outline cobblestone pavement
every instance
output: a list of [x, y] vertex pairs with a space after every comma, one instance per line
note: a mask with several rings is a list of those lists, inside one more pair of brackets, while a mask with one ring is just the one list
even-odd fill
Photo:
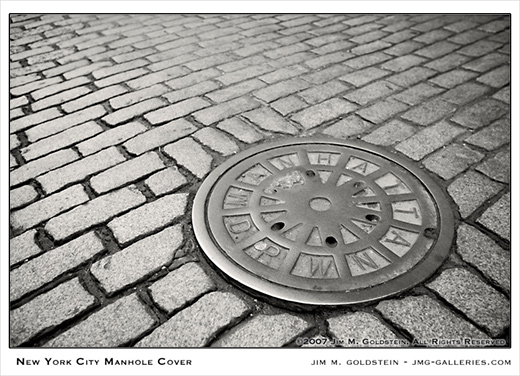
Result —
[[[83, 347], [139, 346], [168, 347], [228, 346], [236, 347], [299, 346], [298, 337], [419, 340], [429, 338], [510, 339], [510, 17], [495, 15], [138, 15], [79, 15], [12, 15], [10, 33], [10, 95], [10, 346]], [[303, 312], [268, 304], [227, 283], [206, 261], [194, 237], [191, 222], [192, 199], [205, 176], [228, 157], [257, 144], [280, 138], [320, 134], [379, 145], [415, 162], [432, 176], [451, 200], [456, 219], [456, 235], [449, 258], [429, 280], [403, 294], [368, 305]]]

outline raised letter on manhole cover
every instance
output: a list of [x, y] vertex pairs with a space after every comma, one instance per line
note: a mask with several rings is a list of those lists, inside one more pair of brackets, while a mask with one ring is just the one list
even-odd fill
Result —
[[285, 140], [254, 147], [231, 158], [212, 172], [200, 187], [194, 202], [193, 221], [195, 235], [207, 257], [222, 271], [238, 283], [265, 295], [292, 302], [317, 305], [335, 305], [361, 303], [383, 298], [410, 288], [432, 274], [447, 257], [453, 236], [453, 219], [450, 207], [443, 193], [427, 175], [412, 164], [380, 149], [360, 143], [319, 138]]

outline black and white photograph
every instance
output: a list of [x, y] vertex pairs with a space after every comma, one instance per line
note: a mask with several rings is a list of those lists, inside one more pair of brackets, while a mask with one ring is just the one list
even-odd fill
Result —
[[518, 109], [511, 105], [511, 95], [518, 95], [518, 50], [518, 6], [514, 1], [482, 12], [471, 3], [450, 10], [446, 1], [417, 12], [418, 7], [380, 8], [368, 0], [360, 13], [337, 1], [336, 8], [284, 6], [277, 12], [276, 2], [265, 2], [263, 11], [245, 6], [222, 8], [194, 3], [185, 11], [175, 10], [174, 2], [159, 2], [134, 12], [132, 3], [116, 2], [104, 9], [100, 1], [70, 12], [57, 5], [44, 12], [12, 3], [2, 10], [2, 342], [2, 375], [181, 375], [253, 375], [266, 374], [309, 375], [516, 375], [518, 366], [518, 236], [512, 231], [518, 199], [517, 174]]

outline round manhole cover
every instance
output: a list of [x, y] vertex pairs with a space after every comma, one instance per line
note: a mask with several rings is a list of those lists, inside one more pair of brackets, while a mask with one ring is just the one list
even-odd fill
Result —
[[283, 140], [254, 147], [231, 158], [212, 172], [200, 187], [194, 202], [193, 223], [196, 237], [208, 258], [227, 275], [240, 284], [269, 296], [292, 302], [317, 305], [335, 305], [368, 302], [400, 292], [424, 280], [440, 266], [448, 254], [453, 235], [453, 219], [450, 207], [442, 192], [426, 174], [412, 164], [389, 153], [365, 144], [321, 138]]

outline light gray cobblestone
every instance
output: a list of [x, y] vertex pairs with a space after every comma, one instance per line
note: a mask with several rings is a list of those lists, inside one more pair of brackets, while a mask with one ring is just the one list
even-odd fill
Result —
[[16, 209], [27, 204], [32, 202], [40, 196], [33, 186], [29, 185], [24, 185], [19, 188], [11, 190], [10, 192], [9, 205], [11, 210]]
[[35, 243], [36, 229], [31, 229], [16, 237], [10, 239], [9, 248], [9, 260], [10, 266], [15, 264], [28, 258], [43, 252], [43, 250]]
[[221, 121], [216, 127], [232, 135], [241, 141], [249, 144], [254, 143], [263, 139], [263, 136], [248, 124], [238, 118], [232, 118]]
[[[329, 327], [331, 333], [338, 341], [340, 346], [345, 347], [406, 347], [405, 340], [399, 338], [377, 318], [371, 314], [363, 312], [354, 312], [356, 313], [346, 314], [328, 319]], [[355, 344], [349, 343], [348, 340], [354, 340]], [[342, 344], [340, 341], [344, 341]]]
[[92, 306], [96, 299], [81, 286], [77, 278], [75, 278], [58, 286], [52, 290], [37, 297], [21, 307], [14, 310], [10, 313], [10, 324], [14, 334], [10, 339], [10, 346], [17, 346], [30, 339], [45, 329], [54, 327], [65, 321], [73, 318]]
[[100, 283], [103, 289], [109, 293], [113, 293], [153, 273], [173, 261], [176, 252], [183, 242], [183, 236], [180, 224], [165, 229], [158, 233], [147, 237], [114, 254], [105, 257], [93, 264], [90, 270], [93, 275]]
[[195, 303], [187, 308], [181, 311], [174, 316], [136, 344], [136, 347], [201, 347], [206, 345], [215, 333], [228, 325], [235, 320], [246, 313], [248, 309], [244, 302], [231, 293], [224, 292], [214, 292], [205, 295]]
[[465, 261], [475, 267], [496, 284], [508, 292], [510, 291], [510, 270], [511, 254], [503, 249], [490, 238], [475, 228], [466, 224], [461, 224], [457, 231], [457, 251]]
[[395, 148], [409, 157], [415, 160], [419, 160], [428, 154], [443, 146], [462, 133], [464, 130], [458, 127], [452, 125], [444, 121], [438, 123], [422, 130], [411, 137], [397, 144]]
[[100, 240], [91, 232], [73, 240], [55, 249], [48, 251], [24, 264], [10, 273], [10, 300], [14, 301], [26, 294], [35, 290], [50, 282], [59, 276], [80, 265], [103, 251], [104, 248]]
[[68, 184], [82, 180], [90, 175], [125, 161], [124, 157], [116, 148], [112, 147], [90, 156], [79, 160], [75, 162], [47, 173], [38, 177], [37, 180], [48, 194], [49, 193], [55, 192]]
[[456, 316], [445, 307], [440, 304], [429, 297], [424, 296], [412, 296], [397, 300], [388, 300], [380, 302], [377, 306], [377, 310], [381, 312], [385, 318], [408, 331], [413, 336], [412, 345], [414, 344], [429, 347], [467, 347], [465, 344], [452, 343], [437, 345], [432, 341], [440, 339], [459, 339], [463, 338], [478, 339], [489, 339], [489, 337], [469, 323]]
[[194, 133], [192, 136], [194, 138], [200, 142], [204, 145], [212, 149], [225, 156], [235, 154], [239, 151], [239, 147], [235, 142], [230, 139], [223, 133], [213, 128], [204, 128]]
[[133, 186], [129, 186], [113, 192], [103, 195], [92, 200], [85, 204], [75, 208], [68, 212], [60, 215], [49, 220], [44, 228], [56, 239], [64, 239], [74, 234], [87, 229], [92, 226], [103, 222], [115, 216], [120, 213], [143, 204], [146, 200], [145, 196]]
[[497, 183], [476, 172], [470, 171], [452, 182], [448, 188], [448, 192], [455, 202], [459, 207], [460, 214], [464, 219], [472, 213], [481, 205], [497, 193], [503, 187], [502, 184]]
[[307, 108], [291, 116], [291, 119], [297, 122], [306, 129], [311, 129], [319, 125], [328, 120], [333, 119], [341, 115], [347, 114], [356, 110], [358, 107], [355, 105], [339, 98], [333, 98], [326, 101]]
[[66, 149], [55, 152], [39, 159], [30, 162], [18, 168], [10, 173], [10, 187], [19, 184], [36, 177], [46, 172], [54, 169], [76, 160], [79, 158], [77, 153], [71, 149]]
[[159, 157], [155, 152], [150, 152], [124, 162], [110, 168], [109, 169], [94, 176], [90, 179], [91, 187], [98, 193], [103, 193], [119, 187], [125, 184], [130, 183], [147, 175], [164, 168], [165, 166]]
[[145, 183], [155, 195], [161, 195], [172, 191], [186, 184], [188, 180], [178, 171], [177, 167], [169, 167], [154, 174], [149, 178], [145, 182]]
[[147, 127], [138, 122], [131, 122], [106, 131], [98, 135], [76, 145], [80, 153], [84, 156], [90, 155], [99, 151], [107, 147], [119, 144], [133, 137], [146, 131]]
[[50, 153], [59, 149], [65, 148], [78, 142], [89, 138], [103, 131], [101, 126], [94, 122], [90, 121], [81, 125], [76, 126], [54, 135], [40, 140], [20, 150], [23, 157], [28, 161], [35, 159]]
[[16, 211], [11, 214], [10, 219], [11, 226], [15, 229], [20, 230], [25, 230], [30, 228], [69, 209], [90, 200], [88, 196], [81, 185], [76, 185], [55, 194], [44, 198], [22, 209]]
[[216, 288], [216, 286], [199, 265], [193, 262], [190, 262], [169, 273], [163, 278], [153, 284], [149, 288], [153, 299], [160, 307], [170, 313], [181, 308], [198, 297]]
[[183, 119], [178, 119], [171, 122], [149, 130], [125, 142], [123, 145], [128, 152], [135, 155], [139, 155], [147, 151], [174, 141], [178, 139], [186, 136], [196, 131], [198, 129], [190, 123]]
[[9, 128], [11, 134], [19, 131], [24, 130], [33, 126], [56, 118], [62, 116], [59, 110], [55, 108], [50, 108], [20, 118], [12, 121], [11, 120]]
[[146, 310], [135, 293], [128, 296], [123, 297], [107, 306], [101, 310], [96, 312], [80, 323], [46, 343], [43, 347], [115, 347], [120, 346], [137, 337], [151, 328], [154, 324], [155, 320]]
[[68, 115], [63, 116], [58, 118], [41, 124], [27, 130], [26, 133], [27, 137], [30, 142], [34, 142], [41, 139], [68, 129], [74, 126], [99, 118], [105, 114], [106, 110], [100, 105], [95, 105]]
[[191, 138], [186, 138], [164, 147], [164, 152], [176, 160], [178, 164], [188, 169], [192, 173], [200, 179], [207, 175], [211, 169], [211, 165], [213, 158], [202, 149], [202, 147]]
[[490, 332], [492, 336], [498, 336], [510, 322], [510, 308], [508, 300], [498, 292], [489, 286], [473, 274], [463, 269], [457, 268], [452, 268], [446, 270], [432, 282], [427, 285], [430, 289], [434, 290], [451, 304], [455, 306], [463, 312], [471, 319], [479, 325], [484, 327]]
[[139, 207], [122, 216], [116, 218], [109, 222], [107, 226], [111, 229], [115, 237], [119, 243], [125, 244], [140, 236], [151, 232], [172, 222], [180, 216], [185, 214], [187, 202], [187, 194], [183, 193], [179, 194], [174, 194], [162, 197], [157, 200]]
[[212, 346], [217, 347], [280, 347], [289, 342], [294, 338], [302, 333], [310, 327], [308, 323], [302, 319], [296, 316], [285, 313], [276, 315], [258, 315], [244, 322], [227, 334]]
[[510, 193], [506, 193], [508, 194], [503, 195], [499, 200], [486, 210], [478, 220], [478, 222], [491, 230], [501, 236], [501, 237], [510, 241], [511, 234], [510, 223], [510, 214], [511, 202]]

